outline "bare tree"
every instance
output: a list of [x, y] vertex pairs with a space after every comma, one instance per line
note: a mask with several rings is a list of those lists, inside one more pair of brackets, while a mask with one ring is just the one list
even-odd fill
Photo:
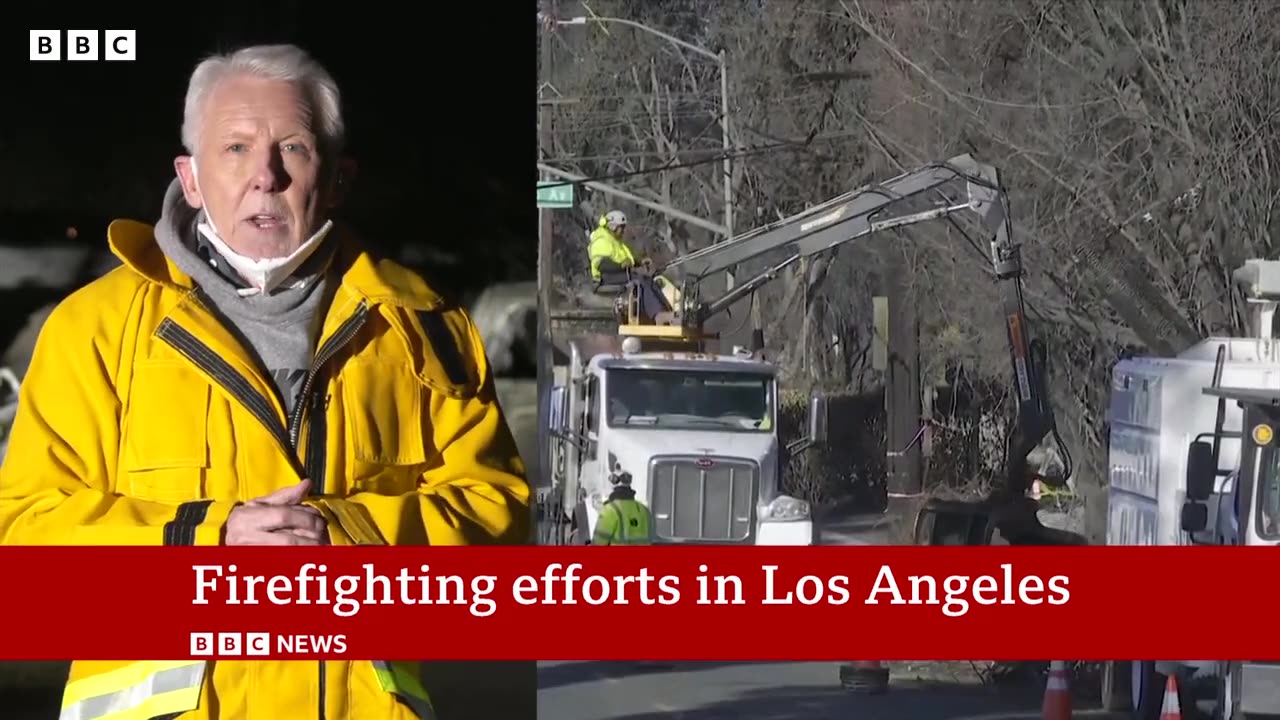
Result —
[[[1081, 461], [1076, 474], [1092, 487], [1105, 483], [1106, 391], [1111, 364], [1123, 351], [1178, 352], [1205, 336], [1240, 331], [1244, 319], [1229, 273], [1246, 258], [1272, 256], [1276, 223], [1279, 96], [1273, 89], [1280, 20], [1267, 0], [1020, 0], [1004, 3], [881, 0], [727, 3], [602, 0], [591, 5], [601, 15], [625, 15], [709, 48], [725, 48], [730, 60], [735, 159], [734, 198], [739, 233], [909, 167], [967, 152], [998, 166], [1013, 202], [1015, 233], [1024, 244], [1029, 309], [1053, 353], [1052, 384], [1064, 435]], [[855, 388], [874, 383], [863, 362], [871, 334], [869, 300], [887, 252], [911, 269], [929, 382], [948, 378], [1005, 379], [1009, 375], [1003, 332], [983, 238], [963, 223], [941, 223], [877, 237], [805, 265], [760, 291], [770, 328], [804, 328], [785, 340], [781, 361], [791, 380]], [[563, 165], [590, 176], [610, 176], [630, 191], [709, 218], [720, 215], [717, 68], [681, 55], [659, 40], [621, 28], [598, 28], [562, 40], [573, 61], [555, 89], [578, 100], [557, 116], [557, 150]], [[709, 233], [642, 214], [652, 251], [681, 254], [714, 240]], [[574, 245], [564, 270], [586, 265], [582, 245]], [[998, 394], [982, 400], [998, 414], [1005, 399]], [[596, 214], [604, 203], [592, 196], [584, 209]]]

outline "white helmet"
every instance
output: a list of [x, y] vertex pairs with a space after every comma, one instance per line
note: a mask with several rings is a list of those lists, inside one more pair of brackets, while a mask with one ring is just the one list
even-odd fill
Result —
[[627, 225], [627, 217], [620, 211], [614, 210], [608, 212], [605, 216], [606, 226], [612, 230], [616, 230], [621, 227]]

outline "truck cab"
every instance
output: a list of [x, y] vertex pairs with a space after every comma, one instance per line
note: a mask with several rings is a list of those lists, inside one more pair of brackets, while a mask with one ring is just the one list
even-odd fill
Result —
[[1208, 392], [1239, 405], [1243, 431], [1229, 434], [1242, 443], [1238, 460], [1228, 468], [1220, 468], [1211, 440], [1199, 439], [1191, 443], [1188, 451], [1185, 498], [1180, 521], [1183, 530], [1193, 537], [1208, 535], [1199, 539], [1205, 544], [1226, 545], [1280, 545], [1280, 453], [1276, 448], [1275, 433], [1280, 424], [1280, 389], [1213, 387]]
[[[1238, 462], [1225, 469], [1219, 466], [1214, 453], [1214, 443], [1224, 431], [1218, 429], [1210, 440], [1194, 440], [1188, 452], [1185, 499], [1181, 519], [1182, 528], [1190, 535], [1211, 534], [1205, 544], [1263, 546], [1280, 546], [1280, 452], [1277, 448], [1276, 431], [1280, 426], [1280, 390], [1275, 387], [1227, 387], [1216, 385], [1205, 392], [1240, 408], [1241, 431], [1233, 434], [1241, 446]], [[1280, 715], [1280, 662], [1238, 661], [1217, 661], [1203, 674], [1216, 678], [1210, 693], [1220, 711], [1219, 716], [1227, 720]]]
[[[1210, 337], [1172, 358], [1138, 357], [1121, 360], [1113, 369], [1110, 403], [1109, 477], [1107, 545], [1280, 545], [1280, 459], [1275, 434], [1280, 425], [1280, 343], [1272, 333], [1274, 311], [1280, 299], [1280, 262], [1251, 260], [1234, 273], [1253, 311], [1249, 337]], [[1104, 667], [1103, 700], [1110, 709], [1127, 708], [1135, 720], [1158, 719], [1166, 675], [1179, 675], [1184, 707], [1196, 700], [1214, 701], [1214, 717], [1230, 720], [1280, 714], [1280, 663], [1218, 660], [1148, 661], [1111, 661]], [[1146, 602], [1166, 602], [1157, 588]]]
[[572, 341], [569, 365], [558, 369], [550, 403], [555, 502], [572, 522], [571, 542], [586, 542], [613, 487], [612, 476], [629, 473], [631, 487], [652, 512], [655, 544], [813, 545], [814, 525], [809, 503], [782, 493], [781, 480], [788, 453], [825, 439], [825, 403], [820, 397], [810, 403], [809, 435], [788, 449], [778, 435], [778, 386], [775, 367], [752, 353], [708, 354], [699, 351], [645, 350], [637, 337], [628, 337], [614, 351], [583, 353], [583, 343]]

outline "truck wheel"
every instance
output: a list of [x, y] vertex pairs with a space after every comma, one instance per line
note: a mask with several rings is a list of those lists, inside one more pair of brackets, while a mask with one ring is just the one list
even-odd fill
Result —
[[1218, 679], [1218, 689], [1213, 716], [1215, 720], [1247, 720], [1247, 716], [1239, 708], [1239, 702], [1241, 690], [1239, 667], [1238, 663], [1228, 663], [1223, 675]]
[[1131, 682], [1129, 661], [1110, 661], [1103, 664], [1101, 683], [1101, 700], [1102, 708], [1109, 712], [1118, 712], [1131, 710], [1132, 704], [1130, 686]]
[[[1167, 679], [1166, 675], [1155, 670], [1155, 661], [1129, 661], [1130, 707], [1130, 717], [1134, 720], [1160, 720]], [[1182, 717], [1186, 720], [1199, 720], [1202, 716], [1196, 705], [1195, 696], [1181, 679], [1178, 684], [1179, 705]]]
[[1166, 676], [1156, 671], [1154, 661], [1129, 661], [1130, 712], [1132, 720], [1160, 720]]

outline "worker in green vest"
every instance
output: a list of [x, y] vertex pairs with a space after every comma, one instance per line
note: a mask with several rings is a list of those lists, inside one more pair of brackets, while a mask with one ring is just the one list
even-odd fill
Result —
[[647, 506], [635, 498], [635, 492], [630, 486], [631, 474], [623, 471], [613, 473], [610, 478], [614, 488], [601, 511], [592, 540], [592, 545], [651, 545], [652, 516]]
[[627, 228], [627, 219], [624, 213], [615, 210], [607, 213], [600, 218], [596, 229], [591, 233], [588, 251], [591, 273], [594, 280], [598, 282], [606, 281], [612, 284], [624, 284], [629, 278], [628, 271], [634, 268], [638, 263], [632, 251], [624, 239]]
[[633, 286], [639, 291], [639, 310], [652, 323], [658, 314], [671, 311], [667, 296], [652, 274], [652, 268], [648, 260], [638, 261], [625, 239], [628, 218], [621, 211], [613, 210], [600, 217], [597, 228], [590, 234], [588, 249], [591, 276], [597, 284]]

